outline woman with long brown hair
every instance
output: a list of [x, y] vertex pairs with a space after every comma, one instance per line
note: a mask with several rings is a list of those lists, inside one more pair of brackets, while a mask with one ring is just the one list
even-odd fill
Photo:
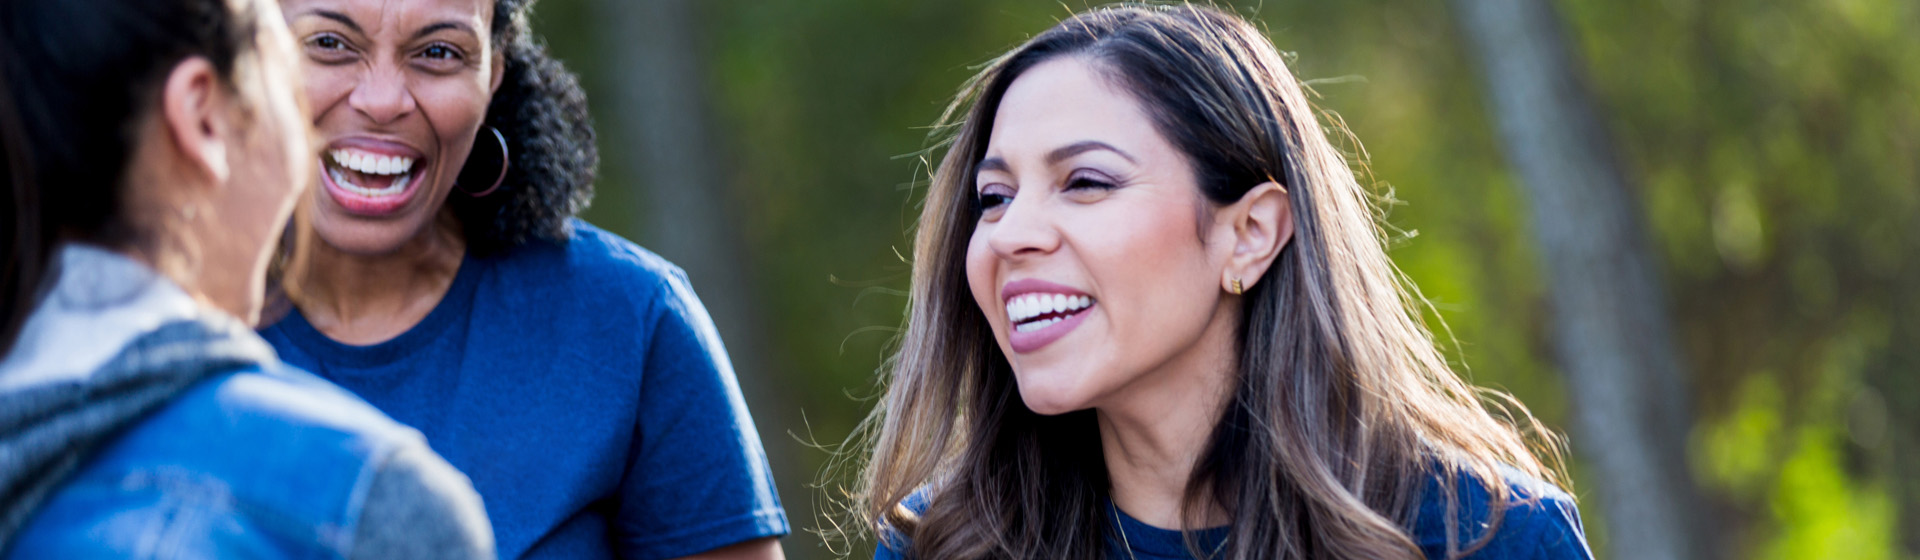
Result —
[[884, 399], [868, 423], [877, 431], [855, 510], [880, 535], [880, 558], [1584, 558], [1590, 556], [1572, 497], [1559, 489], [1559, 441], [1510, 397], [1473, 388], [1451, 371], [1414, 306], [1420, 301], [1388, 258], [1369, 200], [1273, 45], [1247, 21], [1215, 9], [1188, 5], [1123, 5], [1096, 9], [1068, 19], [993, 62], [966, 85], [942, 122], [953, 132], [919, 218], [908, 324]]

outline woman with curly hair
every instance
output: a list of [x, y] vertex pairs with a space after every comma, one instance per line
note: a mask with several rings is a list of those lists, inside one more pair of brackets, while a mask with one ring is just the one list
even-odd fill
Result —
[[532, 0], [282, 0], [281, 5], [305, 60], [307, 100], [322, 149], [318, 188], [306, 202], [312, 250], [291, 257], [280, 273], [291, 308], [263, 333], [286, 360], [346, 387], [402, 422], [423, 430], [433, 448], [470, 476], [492, 520], [499, 554], [507, 558], [780, 557], [776, 537], [788, 531], [759, 440], [712, 322], [680, 270], [656, 255], [573, 217], [589, 201], [598, 156], [584, 98], [575, 78], [547, 53], [527, 27]]
[[[995, 61], [968, 83], [948, 116], [954, 135], [935, 174], [918, 225], [909, 316], [887, 393], [870, 422], [878, 431], [856, 512], [880, 534], [879, 558], [968, 559], [1589, 558], [1573, 498], [1555, 486], [1558, 442], [1509, 398], [1473, 388], [1451, 371], [1413, 305], [1418, 300], [1389, 260], [1367, 194], [1325, 132], [1284, 60], [1259, 30], [1231, 13], [1192, 5], [1124, 5], [1097, 9], [1068, 19]], [[1480, 400], [1484, 395], [1514, 404], [1501, 415]]]

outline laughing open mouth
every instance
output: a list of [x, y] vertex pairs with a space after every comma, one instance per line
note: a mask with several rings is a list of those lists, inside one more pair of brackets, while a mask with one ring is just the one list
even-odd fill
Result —
[[394, 196], [404, 192], [413, 179], [412, 173], [416, 159], [403, 156], [387, 156], [346, 149], [336, 149], [328, 152], [327, 170], [336, 185], [352, 193], [368, 197]]
[[1024, 333], [1041, 330], [1053, 325], [1091, 306], [1093, 302], [1089, 296], [1081, 296], [1058, 294], [1035, 293], [1015, 297], [1006, 304], [1008, 316], [1013, 323], [1016, 331]]
[[350, 145], [328, 150], [322, 158], [323, 182], [327, 193], [343, 208], [352, 213], [364, 215], [381, 215], [395, 213], [405, 206], [417, 189], [423, 166], [420, 158], [390, 153], [383, 153]]

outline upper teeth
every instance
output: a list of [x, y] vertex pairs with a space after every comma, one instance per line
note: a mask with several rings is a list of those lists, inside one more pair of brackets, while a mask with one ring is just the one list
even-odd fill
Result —
[[1062, 312], [1075, 311], [1089, 307], [1092, 303], [1090, 296], [1076, 296], [1072, 295], [1035, 293], [1018, 296], [1008, 301], [1006, 305], [1006, 311], [1012, 322], [1018, 323], [1044, 314]]
[[413, 158], [401, 156], [386, 156], [345, 149], [329, 151], [330, 158], [339, 165], [348, 169], [362, 173], [378, 175], [395, 175], [409, 172], [415, 161]]

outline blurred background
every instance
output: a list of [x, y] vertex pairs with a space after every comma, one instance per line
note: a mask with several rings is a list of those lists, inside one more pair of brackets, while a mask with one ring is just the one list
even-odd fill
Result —
[[[1312, 88], [1329, 124], [1345, 123], [1356, 171], [1385, 198], [1394, 256], [1453, 332], [1448, 354], [1475, 384], [1508, 390], [1571, 440], [1574, 484], [1594, 547], [1602, 557], [1791, 558], [1920, 558], [1920, 314], [1920, 48], [1920, 3], [1912, 0], [1520, 0], [1534, 11], [1464, 1], [1271, 1], [1220, 4], [1258, 21]], [[816, 534], [843, 484], [821, 470], [873, 402], [877, 371], [902, 320], [910, 230], [925, 177], [927, 129], [973, 68], [1086, 5], [1080, 0], [544, 0], [534, 26], [587, 85], [601, 136], [602, 175], [588, 220], [640, 242], [686, 267], [726, 338], [776, 472], [795, 533], [783, 542], [794, 559], [868, 554], [866, 546], [827, 548]], [[1626, 301], [1605, 299], [1607, 283], [1569, 274], [1552, 227], [1592, 222], [1587, 206], [1535, 204], [1554, 189], [1580, 186], [1626, 203], [1591, 207], [1610, 227], [1571, 236], [1607, 248], [1652, 289]], [[1643, 337], [1602, 353], [1632, 355], [1627, 372], [1583, 366], [1567, 333], [1596, 313], [1556, 313], [1583, 290], [1600, 290], [1598, 315], [1623, 312]], [[1524, 166], [1534, 135], [1571, 137], [1593, 167]], [[1669, 512], [1688, 530], [1615, 535], [1638, 518], [1633, 508]], [[1641, 485], [1600, 464], [1641, 455], [1670, 479]], [[1556, 84], [1567, 103], [1528, 113], [1528, 85]], [[1557, 44], [1564, 54], [1531, 67], [1495, 60]], [[1655, 407], [1600, 406], [1596, 390]]]

